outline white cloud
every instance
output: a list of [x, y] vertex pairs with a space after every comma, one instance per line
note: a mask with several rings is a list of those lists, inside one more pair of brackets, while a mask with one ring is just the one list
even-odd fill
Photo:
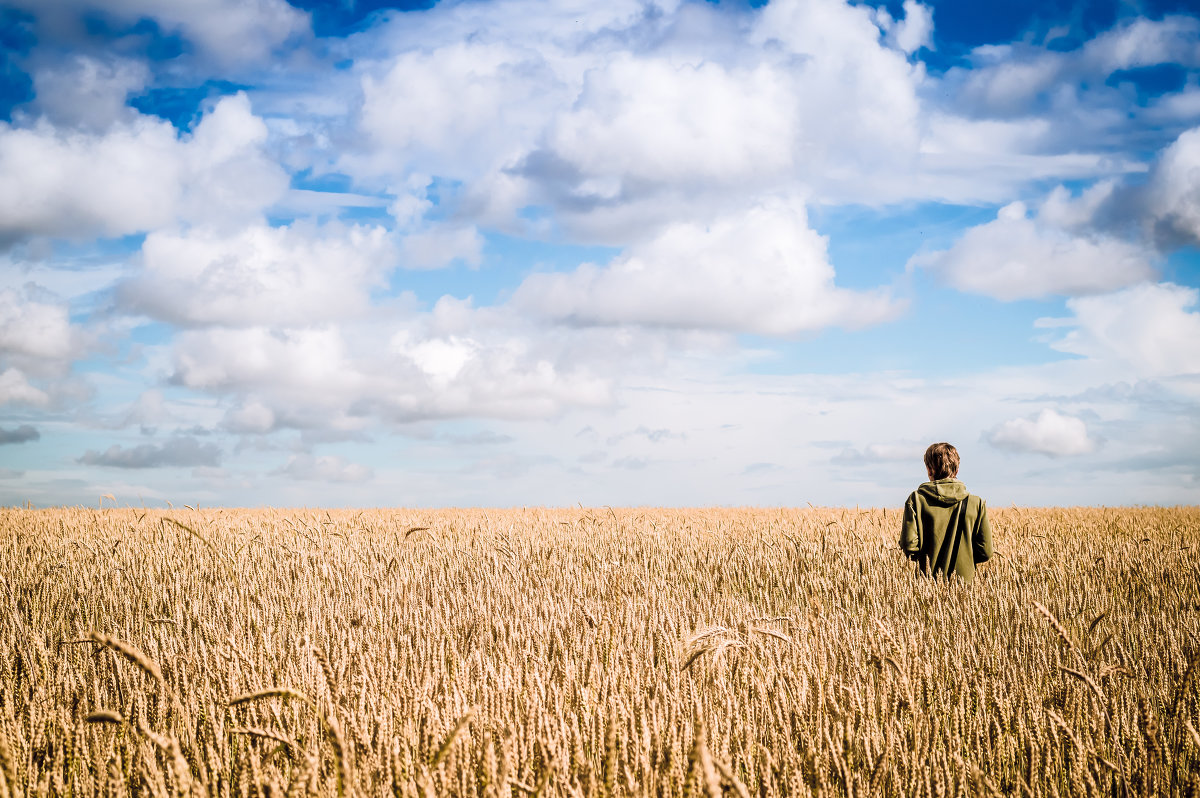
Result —
[[945, 84], [962, 110], [984, 117], [1008, 118], [1031, 117], [1057, 120], [1050, 134], [1059, 144], [1105, 134], [1103, 124], [1118, 125], [1129, 122], [1130, 111], [1113, 109], [1127, 104], [1118, 87], [1106, 81], [1116, 71], [1172, 63], [1187, 67], [1200, 63], [1200, 48], [1197, 44], [1200, 27], [1194, 17], [1168, 16], [1161, 20], [1137, 19], [1126, 21], [1086, 42], [1083, 47], [1065, 52], [1025, 43], [982, 45], [970, 53], [970, 67], [955, 67], [946, 74]]
[[386, 230], [380, 227], [346, 226], [335, 223], [323, 226], [299, 223], [275, 228], [260, 223], [229, 233], [198, 227], [183, 233], [155, 232], [146, 237], [141, 254], [141, 271], [122, 287], [121, 294], [128, 308], [173, 323], [187, 325], [219, 324], [228, 326], [289, 325], [318, 323], [363, 313], [369, 305], [368, 290], [381, 284], [383, 275], [395, 265], [396, 251]]
[[43, 406], [49, 404], [50, 398], [46, 392], [30, 384], [26, 375], [14, 367], [9, 367], [0, 372], [0, 405], [9, 404], [25, 404], [35, 406]]
[[190, 136], [179, 138], [170, 123], [141, 115], [128, 123], [115, 124], [102, 134], [57, 129], [44, 120], [27, 129], [0, 123], [0, 244], [37, 234], [68, 237], [117, 236], [152, 230], [182, 221], [228, 223], [257, 213], [284, 194], [289, 177], [262, 153], [267, 131], [261, 120], [252, 114], [247, 96], [241, 94], [221, 99]]
[[401, 264], [407, 268], [420, 269], [440, 268], [459, 260], [471, 266], [479, 266], [482, 261], [483, 238], [475, 226], [462, 226], [450, 224], [428, 226], [404, 236], [401, 246], [403, 256]]
[[135, 23], [143, 19], [153, 19], [168, 33], [179, 32], [224, 63], [237, 63], [261, 59], [288, 39], [309, 32], [308, 15], [283, 0], [194, 0], [164, 3], [157, 0], [60, 0], [49, 4], [43, 0], [13, 0], [12, 4], [25, 9], [52, 24], [60, 24], [69, 18], [96, 13], [128, 23]]
[[548, 150], [579, 174], [573, 192], [584, 198], [608, 199], [626, 189], [625, 183], [665, 183], [678, 187], [749, 180], [757, 182], [791, 168], [799, 113], [791, 82], [784, 74], [765, 64], [734, 71], [712, 62], [695, 64], [621, 54], [589, 72], [575, 105], [557, 118], [547, 134]]
[[987, 442], [996, 447], [1021, 452], [1039, 453], [1054, 457], [1086, 454], [1093, 451], [1097, 444], [1089, 435], [1086, 425], [1081, 419], [1061, 414], [1048, 408], [1029, 418], [1018, 418], [1003, 422], [990, 430], [986, 435]]
[[287, 463], [275, 472], [296, 480], [341, 483], [363, 483], [373, 478], [373, 470], [366, 466], [348, 461], [340, 456], [315, 456], [307, 454], [299, 454], [291, 457]]
[[1200, 373], [1200, 311], [1192, 310], [1200, 299], [1200, 290], [1167, 283], [1144, 283], [1110, 294], [1068, 300], [1067, 306], [1074, 316], [1064, 319], [1040, 319], [1038, 325], [1049, 328], [1072, 328], [1050, 345], [1058, 350], [1110, 363], [1144, 377]]
[[[364, 181], [403, 183], [412, 169], [462, 180], [468, 212], [487, 223], [521, 229], [520, 208], [534, 203], [551, 207], [570, 234], [620, 245], [680, 216], [726, 209], [729, 195], [794, 189], [799, 182], [841, 198], [872, 203], [910, 196], [978, 195], [983, 186], [913, 178], [923, 129], [918, 91], [926, 81], [923, 68], [885, 42], [871, 10], [835, 0], [777, 0], [760, 10], [745, 13], [687, 4], [651, 16], [621, 8], [563, 13], [519, 3], [463, 4], [405, 16], [403, 30], [396, 22], [362, 37], [364, 47], [380, 54], [362, 67], [364, 99], [359, 125], [369, 147], [342, 159], [343, 166]], [[889, 29], [910, 47], [928, 39], [930, 20], [925, 7], [909, 1], [905, 20]]]
[[846, 447], [831, 459], [833, 463], [846, 465], [893, 462], [922, 463], [927, 444], [905, 443], [872, 443], [860, 448]]
[[1148, 222], [1159, 237], [1168, 237], [1167, 243], [1178, 243], [1178, 239], [1191, 244], [1200, 243], [1200, 126], [1184, 132], [1162, 153], [1146, 189], [1147, 198]]
[[[594, 362], [578, 362], [581, 348], [572, 336], [545, 336], [508, 312], [475, 310], [469, 304], [444, 297], [431, 312], [405, 319], [377, 316], [361, 324], [272, 330], [263, 328], [193, 330], [177, 335], [174, 347], [174, 381], [193, 390], [236, 398], [241, 404], [226, 417], [225, 426], [239, 432], [265, 432], [280, 428], [356, 430], [375, 422], [395, 423], [461, 417], [538, 418], [554, 415], [569, 407], [610, 404], [612, 382], [593, 371]], [[622, 358], [625, 349], [638, 346], [610, 347], [611, 357]]]
[[0, 123], [0, 242], [32, 235], [117, 236], [160, 226], [170, 221], [180, 193], [181, 169], [174, 127], [164, 121], [142, 117], [129, 125], [119, 126], [102, 135], [59, 132], [45, 122], [27, 130]]
[[763, 7], [742, 29], [717, 19], [717, 29], [728, 31], [724, 40], [706, 47], [666, 46], [645, 51], [624, 48], [592, 63], [572, 105], [559, 111], [548, 129], [544, 146], [532, 152], [522, 172], [558, 209], [572, 229], [611, 241], [616, 230], [640, 230], [678, 218], [681, 212], [726, 210], [729, 191], [743, 198], [753, 193], [795, 189], [797, 184], [871, 203], [879, 201], [878, 186], [910, 172], [921, 135], [919, 89], [924, 71], [884, 44], [869, 9], [831, 0], [804, 2], [781, 0]]
[[81, 354], [95, 331], [87, 333], [71, 324], [68, 305], [36, 284], [28, 283], [19, 291], [9, 288], [0, 289], [0, 404], [19, 404], [45, 406], [60, 399], [69, 398], [80, 399], [82, 386], [69, 376], [71, 361]]
[[401, 330], [390, 340], [390, 349], [408, 359], [436, 384], [445, 386], [458, 376], [479, 350], [480, 344], [472, 338], [464, 338], [453, 334], [441, 337], [414, 339], [408, 330]]
[[143, 392], [131, 405], [117, 427], [125, 427], [134, 424], [138, 425], [144, 433], [152, 433], [158, 425], [171, 419], [171, 414], [167, 407], [162, 390], [152, 389]]
[[217, 328], [205, 331], [188, 331], [177, 335], [175, 349], [176, 379], [187, 387], [205, 390], [220, 390], [243, 386], [251, 388], [276, 388], [306, 393], [319, 387], [325, 390], [311, 398], [316, 402], [335, 401], [335, 394], [352, 395], [360, 387], [358, 377], [349, 366], [343, 338], [337, 328], [327, 325], [296, 329], [273, 330], [262, 326], [237, 329]]
[[750, 40], [758, 45], [774, 39], [800, 58], [794, 62], [796, 101], [804, 124], [799, 143], [801, 162], [815, 166], [813, 159], [828, 158], [836, 169], [853, 168], [855, 158], [861, 159], [854, 176], [865, 176], [878, 166], [889, 167], [888, 161], [915, 155], [920, 133], [920, 104], [916, 91], [925, 79], [923, 68], [909, 64], [903, 55], [883, 45], [869, 8], [832, 0], [786, 0], [765, 5]]
[[103, 132], [117, 122], [129, 122], [137, 113], [125, 103], [129, 95], [142, 89], [150, 79], [150, 71], [144, 62], [114, 57], [102, 59], [80, 54], [76, 54], [62, 62], [54, 63], [35, 71], [33, 77], [37, 108], [54, 124]]
[[22, 295], [11, 289], [2, 289], [0, 293], [0, 357], [13, 356], [59, 360], [67, 358], [72, 354], [73, 338], [66, 305], [45, 302]]
[[717, 219], [706, 225], [681, 222], [669, 226], [653, 240], [635, 247], [605, 267], [585, 265], [571, 273], [541, 273], [528, 277], [513, 295], [514, 306], [568, 323], [606, 325], [630, 324], [703, 330], [756, 332], [771, 335], [792, 335], [829, 326], [862, 327], [895, 317], [901, 307], [883, 291], [859, 292], [835, 287], [833, 270], [827, 259], [826, 240], [808, 227], [805, 208], [798, 201], [772, 200], [738, 214]]
[[186, 221], [237, 224], [258, 213], [285, 195], [289, 181], [288, 174], [265, 153], [268, 131], [264, 121], [253, 114], [248, 97], [243, 92], [221, 99], [196, 127], [190, 138], [185, 138], [182, 145], [184, 168], [180, 215]]
[[912, 54], [922, 47], [932, 47], [933, 17], [932, 9], [914, 0], [903, 0], [904, 18], [898, 21], [893, 21], [887, 11], [881, 7], [878, 11], [880, 25], [887, 35], [887, 41], [905, 53]]
[[1191, 16], [1169, 15], [1158, 21], [1141, 17], [1122, 23], [1087, 42], [1081, 51], [1081, 59], [1089, 67], [1103, 73], [1167, 64], [1177, 64], [1184, 67], [1200, 66], [1200, 21]]
[[277, 419], [275, 412], [259, 400], [251, 400], [230, 409], [226, 414], [223, 426], [231, 431], [238, 433], [252, 433], [263, 434], [271, 431], [276, 427]]
[[1097, 218], [1121, 191], [1123, 186], [1114, 179], [1099, 181], [1085, 189], [1078, 197], [1074, 196], [1062, 185], [1058, 186], [1049, 193], [1038, 210], [1037, 220], [1051, 227], [1074, 233], [1085, 233], [1097, 226]]
[[1153, 277], [1155, 254], [1141, 245], [1098, 233], [1070, 231], [1050, 222], [1050, 218], [1068, 222], [1068, 212], [1057, 198], [1049, 216], [1029, 217], [1024, 203], [1014, 202], [1000, 209], [996, 220], [970, 229], [948, 250], [914, 256], [909, 265], [929, 268], [959, 290], [1010, 300], [1044, 297], [1048, 295], [1075, 295], [1105, 292]]
[[[406, 165], [419, 165], [421, 170], [456, 175], [491, 168], [528, 146], [536, 137], [556, 102], [569, 102], [569, 97], [560, 97], [563, 88], [538, 51], [536, 41], [509, 44], [459, 40], [439, 47], [413, 49], [396, 55], [381, 75], [366, 74], [363, 79], [363, 101], [360, 124], [364, 133], [380, 150], [365, 168], [374, 169], [383, 164], [402, 169]], [[502, 34], [506, 26], [501, 22], [497, 32]]]
[[950, 86], [961, 80], [961, 94], [968, 107], [984, 116], [1001, 118], [1021, 116], [1031, 111], [1038, 98], [1057, 85], [1074, 97], [1075, 85], [1059, 79], [1068, 66], [1068, 55], [1023, 45], [985, 45], [975, 50], [972, 55], [976, 63], [968, 70], [952, 69], [947, 77]]
[[[737, 11], [694, 4], [666, 4], [651, 14], [635, 3], [608, 4], [596, 10], [514, 2], [462, 3], [396, 17], [355, 39], [364, 96], [356, 128], [364, 146], [343, 152], [338, 165], [369, 186], [403, 185], [413, 172], [448, 178], [462, 186], [454, 198], [460, 220], [527, 235], [546, 236], [561, 230], [576, 239], [625, 246], [678, 219], [730, 212], [750, 196], [799, 190], [828, 201], [879, 204], [918, 199], [997, 203], [1035, 180], [1095, 179], [1142, 168], [1136, 160], [1115, 153], [1101, 134], [1116, 123], [1102, 100], [1097, 111], [1080, 99], [1070, 106], [1094, 134], [1084, 142], [1060, 134], [1062, 115], [1027, 112], [1030, 83], [1054, 87], [1065, 55], [1030, 46], [993, 53], [996, 69], [1015, 63], [1014, 74], [990, 74], [986, 50], [975, 54], [986, 84], [963, 90], [964, 76], [929, 77], [920, 61], [905, 56], [932, 42], [933, 11], [909, 0], [901, 21], [863, 5], [833, 0], [775, 0], [761, 9]], [[975, 94], [996, 95], [987, 103], [1013, 105], [1005, 121], [965, 104]], [[553, 222], [530, 220], [529, 206], [550, 210]], [[1171, 42], [1185, 42], [1189, 32], [1178, 25]]]

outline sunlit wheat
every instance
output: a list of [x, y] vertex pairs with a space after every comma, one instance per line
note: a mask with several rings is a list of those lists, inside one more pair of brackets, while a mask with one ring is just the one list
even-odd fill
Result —
[[1200, 508], [992, 510], [997, 556], [969, 588], [919, 579], [894, 549], [900, 518], [896, 510], [655, 509], [431, 511], [134, 510], [0, 509], [0, 795], [400, 796], [1196, 795], [1200, 787]]

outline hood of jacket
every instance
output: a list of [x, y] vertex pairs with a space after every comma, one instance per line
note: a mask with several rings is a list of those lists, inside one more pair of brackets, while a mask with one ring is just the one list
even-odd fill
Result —
[[933, 505], [947, 507], [954, 505], [968, 497], [969, 493], [964, 483], [954, 478], [922, 483], [919, 487], [918, 492], [928, 502]]

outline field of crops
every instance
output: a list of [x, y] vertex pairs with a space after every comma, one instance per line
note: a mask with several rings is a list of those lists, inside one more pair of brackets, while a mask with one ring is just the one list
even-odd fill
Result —
[[470, 511], [76, 510], [0, 510], [0, 795], [487, 795], [1200, 795], [1200, 508], [992, 510], [996, 557], [969, 588], [917, 578], [895, 549], [899, 511], [598, 509]]

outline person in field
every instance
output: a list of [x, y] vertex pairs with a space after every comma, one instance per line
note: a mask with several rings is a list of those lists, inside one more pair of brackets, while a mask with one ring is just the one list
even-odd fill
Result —
[[991, 531], [984, 499], [969, 493], [965, 485], [957, 479], [960, 457], [955, 447], [948, 443], [942, 442], [930, 445], [923, 456], [929, 481], [922, 484], [908, 498], [905, 505], [899, 544], [906, 556], [915, 562], [919, 573], [961, 578], [965, 583], [973, 582], [975, 566], [990, 559], [992, 555]]

